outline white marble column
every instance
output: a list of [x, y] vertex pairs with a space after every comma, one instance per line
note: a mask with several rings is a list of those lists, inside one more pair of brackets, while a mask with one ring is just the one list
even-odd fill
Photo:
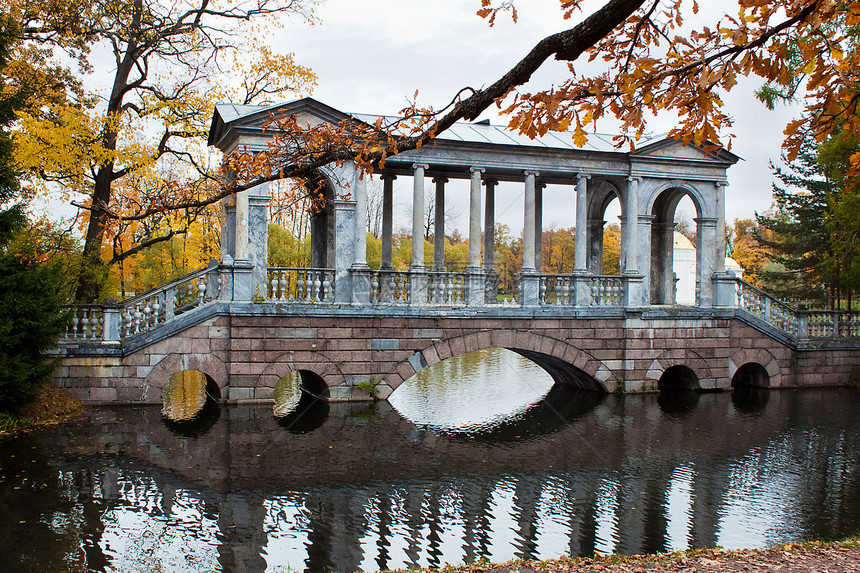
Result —
[[484, 184], [486, 188], [485, 197], [484, 224], [484, 245], [483, 266], [485, 271], [489, 272], [494, 270], [495, 225], [494, 202], [494, 192], [497, 181], [489, 179], [485, 179]]
[[622, 247], [624, 251], [621, 258], [625, 261], [625, 267], [623, 273], [629, 275], [638, 275], [638, 203], [638, 191], [641, 178], [637, 177], [628, 177], [628, 183], [625, 200], [625, 234]]
[[396, 175], [389, 173], [383, 173], [381, 177], [383, 184], [382, 223], [381, 268], [386, 269], [391, 269], [393, 258], [393, 182], [396, 178]]
[[354, 235], [355, 241], [355, 266], [360, 267], [367, 267], [366, 229], [367, 219], [367, 202], [366, 179], [364, 175], [360, 170], [356, 168], [353, 181], [353, 190], [356, 210], [354, 223], [355, 223]]
[[715, 182], [716, 200], [716, 249], [715, 272], [721, 274], [725, 273], [725, 258], [728, 254], [726, 251], [726, 230], [725, 207], [725, 190], [728, 184], [724, 181]]
[[535, 187], [535, 268], [539, 273], [543, 273], [542, 266], [542, 195], [545, 184], [541, 183], [537, 183]]
[[425, 171], [430, 166], [426, 164], [413, 164], [413, 191], [412, 244], [412, 262], [410, 268], [424, 270], [424, 247], [423, 232], [424, 228], [423, 224], [424, 216], [424, 179]]
[[471, 167], [470, 194], [469, 229], [469, 255], [468, 266], [469, 270], [478, 270], [481, 266], [481, 177], [486, 169], [479, 167]]
[[577, 177], [576, 194], [576, 212], [575, 235], [575, 264], [574, 268], [575, 272], [585, 273], [587, 269], [588, 241], [587, 236], [587, 182], [591, 175], [579, 173]]
[[523, 264], [522, 268], [523, 272], [535, 272], [535, 232], [536, 192], [536, 178], [540, 173], [536, 171], [524, 171], [525, 179], [524, 204], [524, 222], [523, 245]]
[[444, 271], [445, 255], [445, 185], [449, 180], [444, 177], [437, 177], [432, 180], [436, 184], [435, 191], [434, 250], [434, 259], [433, 270], [439, 272]]
[[717, 247], [717, 218], [696, 218], [697, 230], [697, 283], [699, 288], [697, 304], [703, 307], [710, 307], [714, 304], [712, 279], [716, 269]]
[[249, 260], [249, 200], [248, 191], [243, 191], [236, 194], [235, 199], [236, 210], [235, 211], [235, 260]]

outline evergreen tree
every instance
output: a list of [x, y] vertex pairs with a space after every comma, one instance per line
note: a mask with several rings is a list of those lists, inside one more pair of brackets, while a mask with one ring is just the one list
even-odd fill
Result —
[[849, 157], [857, 148], [856, 142], [837, 135], [818, 146], [811, 137], [807, 137], [800, 154], [787, 168], [773, 167], [774, 174], [781, 184], [773, 184], [774, 208], [763, 214], [756, 214], [758, 228], [755, 233], [755, 239], [771, 253], [771, 262], [765, 265], [760, 275], [763, 288], [782, 298], [815, 300], [821, 303], [829, 300], [832, 307], [841, 299], [851, 300], [851, 292], [860, 285], [860, 258], [858, 254], [860, 231], [857, 190], [851, 188], [844, 176], [849, 167]]
[[[37, 387], [49, 378], [55, 364], [45, 358], [45, 352], [54, 347], [66, 324], [59, 287], [61, 279], [59, 268], [48, 264], [36, 252], [31, 255], [11, 252], [9, 246], [13, 233], [26, 223], [23, 206], [15, 204], [0, 213], [0, 412], [17, 412], [28, 403]], [[6, 204], [17, 198], [19, 187], [13, 156], [13, 141], [7, 127], [15, 120], [15, 110], [22, 100], [22, 93], [0, 99], [0, 202]], [[17, 29], [15, 22], [5, 16], [0, 16], [0, 69], [8, 61], [9, 47], [16, 37]]]

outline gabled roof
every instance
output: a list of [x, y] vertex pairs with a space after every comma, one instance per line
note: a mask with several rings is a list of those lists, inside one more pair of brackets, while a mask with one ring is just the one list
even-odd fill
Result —
[[306, 112], [316, 116], [325, 121], [337, 123], [351, 116], [310, 97], [306, 97], [292, 101], [270, 105], [246, 105], [226, 103], [216, 104], [210, 128], [207, 144], [211, 146], [217, 146], [231, 125], [246, 127], [262, 128], [263, 124], [273, 115], [288, 114], [297, 114]]
[[[310, 114], [325, 122], [336, 123], [351, 118], [355, 120], [371, 124], [376, 122], [380, 116], [367, 114], [347, 114], [308, 96], [294, 101], [271, 105], [244, 105], [224, 103], [216, 105], [209, 133], [208, 144], [218, 146], [231, 128], [262, 129], [263, 124], [274, 114]], [[491, 124], [485, 120], [473, 123], [458, 122], [437, 137], [437, 141], [447, 141], [574, 151], [589, 151], [619, 153], [610, 134], [593, 133], [588, 135], [588, 141], [582, 149], [573, 143], [573, 132], [551, 132], [533, 139], [505, 127]], [[673, 157], [679, 159], [709, 159], [732, 164], [738, 161], [739, 157], [721, 148], [711, 151], [692, 145], [686, 145], [664, 134], [645, 137], [630, 157], [644, 159]], [[395, 117], [381, 116], [391, 120]]]
[[639, 158], [650, 157], [673, 157], [681, 159], [697, 159], [708, 158], [733, 164], [740, 160], [740, 157], [716, 144], [707, 143], [706, 145], [698, 146], [691, 143], [686, 144], [664, 133], [657, 137], [650, 138], [632, 152], [630, 156]]

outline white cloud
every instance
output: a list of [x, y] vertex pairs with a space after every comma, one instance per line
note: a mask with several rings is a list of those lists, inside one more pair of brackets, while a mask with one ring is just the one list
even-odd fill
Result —
[[[527, 53], [538, 40], [573, 24], [561, 18], [557, 0], [530, 0], [518, 3], [520, 22], [514, 25], [507, 16], [501, 15], [492, 29], [474, 13], [480, 6], [479, 0], [326, 0], [317, 12], [322, 24], [316, 26], [290, 25], [273, 43], [286, 51], [295, 51], [301, 63], [311, 66], [319, 76], [319, 86], [313, 97], [344, 111], [394, 115], [418, 89], [420, 104], [438, 107], [447, 104], [457, 91], [466, 86], [480, 87], [494, 81]], [[760, 83], [754, 79], [743, 81], [726, 99], [726, 107], [735, 118], [733, 152], [745, 159], [729, 170], [729, 188], [727, 192], [727, 219], [751, 217], [754, 211], [765, 210], [771, 203], [769, 159], [779, 159], [783, 128], [787, 120], [797, 113], [794, 109], [768, 112], [751, 94]], [[537, 73], [528, 87], [536, 89], [547, 87], [566, 73], [563, 64], [551, 61]], [[666, 131], [673, 125], [669, 114], [655, 119], [651, 124], [654, 133]], [[713, 21], [718, 7], [706, 3], [696, 21]], [[491, 109], [483, 115], [500, 124], [505, 122]], [[522, 224], [518, 213], [509, 220], [517, 232]], [[612, 131], [612, 122], [599, 125], [600, 131]], [[570, 226], [565, 216], [555, 226]], [[600, 3], [594, 1], [587, 4], [591, 10]], [[585, 63], [576, 62], [580, 70]]]

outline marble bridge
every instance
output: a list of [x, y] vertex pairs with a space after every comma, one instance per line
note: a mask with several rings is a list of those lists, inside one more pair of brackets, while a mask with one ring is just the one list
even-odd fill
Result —
[[[269, 185], [262, 185], [222, 202], [222, 255], [206, 268], [124, 301], [75, 307], [73, 321], [59, 348], [61, 363], [55, 381], [86, 402], [161, 403], [164, 386], [175, 373], [193, 369], [207, 375], [209, 394], [229, 402], [272, 401], [275, 386], [285, 377], [299, 372], [303, 389], [335, 400], [385, 399], [406, 379], [435, 362], [473, 350], [499, 347], [514, 350], [545, 368], [557, 382], [600, 392], [633, 392], [681, 388], [716, 391], [738, 385], [788, 387], [847, 384], [860, 369], [860, 313], [796, 310], [741, 280], [725, 269], [726, 170], [739, 159], [725, 150], [705, 150], [660, 137], [645, 142], [633, 152], [618, 152], [606, 138], [595, 137], [585, 149], [576, 148], [567, 134], [553, 134], [531, 140], [484, 122], [455, 125], [432, 145], [389, 158], [382, 173], [382, 250], [378, 268], [368, 266], [366, 241], [367, 181], [351, 163], [320, 169], [317, 182], [323, 183], [325, 205], [311, 216], [311, 261], [308, 268], [269, 267], [267, 259]], [[293, 114], [303, 123], [376, 120], [371, 116], [347, 115], [311, 98], [270, 107], [217, 105], [208, 142], [226, 153], [240, 148], [263, 150], [272, 133], [263, 127], [273, 114]], [[523, 185], [523, 264], [511, 297], [499, 297], [499, 279], [494, 258], [495, 190], [500, 182]], [[576, 220], [575, 269], [568, 275], [543, 273], [541, 245], [543, 194], [569, 190]], [[432, 261], [424, 255], [424, 241], [412, 241], [412, 265], [407, 269], [393, 269], [393, 180], [412, 178], [412, 236], [423, 236], [426, 177], [434, 181], [436, 217]], [[675, 208], [687, 196], [696, 208], [696, 304], [677, 305], [672, 257]], [[465, 270], [452, 272], [444, 259], [445, 187], [452, 178], [469, 180], [469, 259]], [[621, 203], [621, 251], [619, 276], [603, 275], [602, 256], [605, 209], [616, 198]]]

